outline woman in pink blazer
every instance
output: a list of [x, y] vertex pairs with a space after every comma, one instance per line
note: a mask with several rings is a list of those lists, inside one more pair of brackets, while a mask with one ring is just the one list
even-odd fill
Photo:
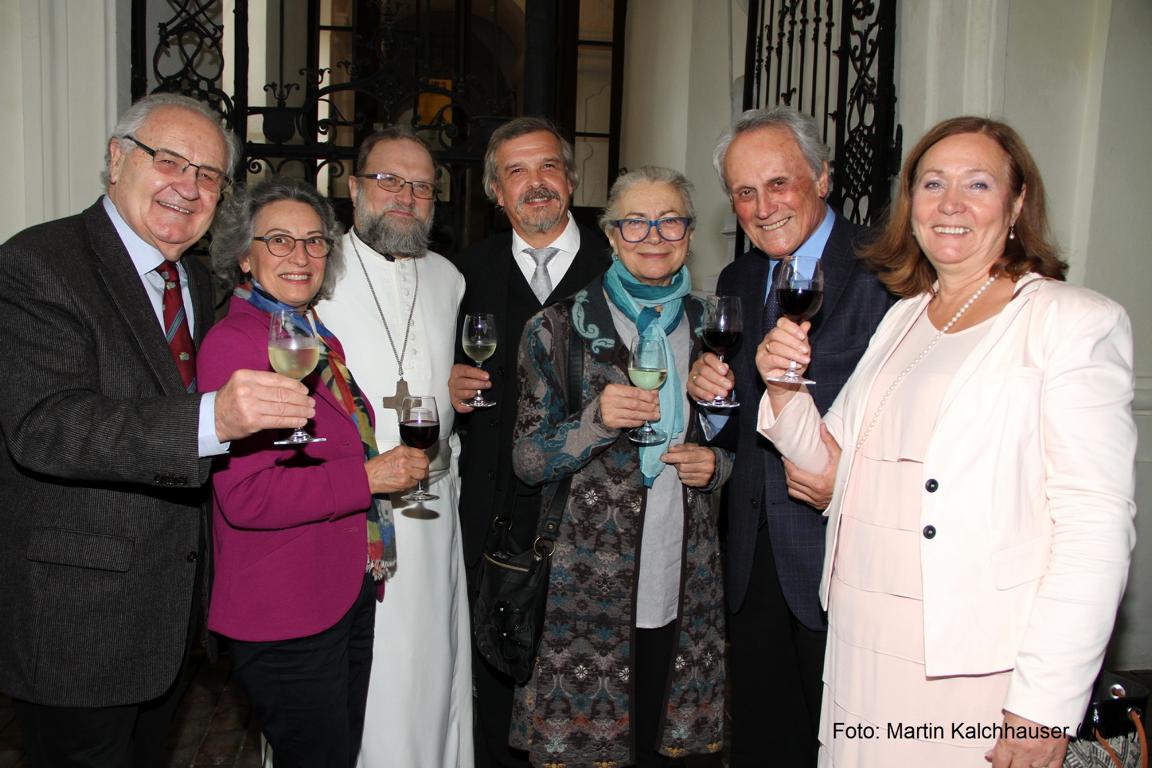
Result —
[[[347, 367], [341, 346], [312, 310], [309, 316], [322, 342], [319, 364], [304, 380], [315, 398], [316, 414], [307, 430], [326, 441], [287, 447], [272, 444], [286, 434], [263, 432], [231, 444], [229, 453], [213, 467], [213, 520], [214, 574], [208, 628], [230, 640], [235, 675], [249, 695], [254, 715], [274, 750], [276, 766], [354, 766], [360, 744], [372, 654], [375, 603], [397, 560], [388, 502], [375, 495], [409, 488], [426, 475], [427, 459], [422, 451], [404, 447], [376, 454], [372, 411]], [[210, 331], [197, 357], [200, 388], [215, 391], [237, 369], [267, 370], [270, 312], [287, 309], [306, 310], [330, 292], [341, 263], [338, 226], [329, 203], [312, 187], [294, 180], [270, 179], [237, 196], [219, 211], [213, 230], [212, 257], [216, 273], [232, 292], [228, 315]]]
[[[1042, 181], [1027, 148], [1010, 126], [979, 118], [954, 118], [932, 128], [910, 153], [902, 171], [900, 193], [884, 229], [865, 253], [891, 291], [906, 298], [891, 309], [823, 423], [805, 389], [769, 383], [760, 406], [759, 429], [790, 459], [809, 472], [834, 471], [821, 595], [830, 617], [821, 734], [821, 765], [877, 766], [906, 765], [1060, 768], [1068, 740], [1082, 719], [1124, 589], [1134, 537], [1134, 451], [1132, 346], [1130, 322], [1121, 306], [1089, 290], [1062, 283], [1066, 267], [1049, 244]], [[793, 360], [803, 368], [820, 350], [807, 347], [806, 326], [782, 319], [757, 350], [757, 367], [764, 378], [780, 375]]]

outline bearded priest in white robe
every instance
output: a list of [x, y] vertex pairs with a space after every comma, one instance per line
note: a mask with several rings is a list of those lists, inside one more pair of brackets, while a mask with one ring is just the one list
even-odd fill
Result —
[[469, 611], [457, 513], [459, 440], [453, 433], [454, 412], [447, 387], [454, 354], [457, 312], [465, 289], [464, 277], [443, 257], [426, 249], [435, 203], [435, 163], [422, 141], [394, 127], [370, 136], [361, 148], [357, 174], [348, 180], [355, 208], [355, 228], [341, 240], [347, 269], [337, 282], [333, 296], [316, 307], [321, 319], [344, 344], [348, 365], [375, 410], [377, 447], [382, 452], [400, 443], [398, 426], [400, 401], [404, 395], [435, 395], [440, 421], [438, 446], [429, 450], [431, 462], [428, 490], [440, 499], [421, 503], [401, 501], [401, 493], [391, 495], [395, 519], [398, 567], [377, 607], [373, 661], [359, 766], [373, 768], [473, 768], [471, 672]]

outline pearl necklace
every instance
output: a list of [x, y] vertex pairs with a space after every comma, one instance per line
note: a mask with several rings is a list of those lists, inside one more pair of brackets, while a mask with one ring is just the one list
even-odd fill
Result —
[[922, 361], [983, 293], [991, 286], [996, 279], [996, 274], [988, 278], [968, 299], [958, 310], [943, 328], [939, 330], [920, 354], [900, 372], [890, 385], [882, 397], [870, 421], [856, 443], [856, 450], [860, 449], [870, 435], [885, 408], [890, 397], [906, 378]]

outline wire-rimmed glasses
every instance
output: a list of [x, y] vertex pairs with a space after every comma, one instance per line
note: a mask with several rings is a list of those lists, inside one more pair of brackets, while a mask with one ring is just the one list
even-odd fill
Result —
[[411, 187], [412, 195], [417, 198], [424, 199], [431, 199], [435, 198], [436, 188], [435, 183], [427, 181], [410, 181], [391, 173], [365, 173], [356, 175], [357, 178], [375, 180], [380, 188], [393, 193], [399, 193], [406, 185]]
[[279, 258], [285, 258], [291, 255], [295, 249], [297, 243], [303, 243], [306, 255], [313, 259], [325, 259], [331, 251], [333, 244], [332, 240], [324, 236], [315, 235], [304, 238], [297, 238], [290, 235], [277, 233], [258, 237], [252, 237], [253, 241], [263, 242], [270, 254]]
[[196, 173], [196, 182], [201, 189], [218, 194], [226, 190], [232, 183], [232, 179], [222, 170], [210, 166], [194, 164], [186, 158], [168, 149], [150, 147], [129, 134], [121, 137], [130, 141], [152, 158], [153, 166], [159, 173], [168, 176], [181, 176], [189, 168], [194, 168]]

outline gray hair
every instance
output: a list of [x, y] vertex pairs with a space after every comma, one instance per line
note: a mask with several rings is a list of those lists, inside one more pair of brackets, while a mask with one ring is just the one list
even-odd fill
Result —
[[686, 216], [693, 220], [689, 228], [690, 233], [695, 227], [696, 214], [692, 198], [693, 185], [682, 172], [667, 168], [656, 166], [642, 166], [619, 176], [610, 189], [606, 206], [599, 219], [599, 225], [606, 235], [611, 233], [612, 222], [619, 218], [618, 204], [620, 199], [630, 188], [639, 183], [663, 183], [673, 187], [679, 194], [684, 204]]
[[768, 128], [782, 128], [790, 131], [815, 178], [820, 176], [830, 156], [829, 150], [822, 140], [820, 128], [814, 118], [786, 106], [778, 106], [771, 109], [753, 109], [743, 112], [733, 125], [723, 132], [713, 153], [713, 166], [726, 193], [731, 199], [731, 193], [725, 171], [726, 156], [733, 140], [741, 134]]
[[[372, 150], [379, 144], [394, 141], [410, 141], [422, 147], [427, 153], [432, 162], [435, 177], [436, 162], [426, 141], [416, 134], [408, 127], [401, 125], [392, 125], [376, 131], [362, 142], [359, 149], [356, 164], [356, 171], [362, 171]], [[435, 182], [435, 178], [430, 181]]]
[[230, 291], [244, 278], [238, 262], [253, 248], [254, 222], [257, 213], [264, 207], [275, 202], [287, 200], [299, 202], [310, 206], [320, 218], [324, 235], [332, 240], [333, 246], [328, 256], [323, 282], [313, 301], [330, 298], [336, 282], [344, 270], [344, 261], [341, 245], [342, 229], [328, 200], [319, 193], [314, 186], [298, 179], [274, 177], [259, 182], [246, 190], [241, 190], [220, 205], [213, 224], [210, 251], [212, 267], [219, 283], [225, 291]]
[[[230, 176], [234, 173], [238, 161], [241, 155], [241, 149], [238, 139], [232, 131], [224, 127], [221, 115], [204, 103], [186, 96], [172, 93], [155, 93], [138, 100], [120, 116], [108, 140], [108, 146], [114, 140], [118, 141], [122, 151], [129, 152], [137, 146], [125, 137], [136, 134], [144, 125], [155, 110], [163, 108], [174, 108], [183, 109], [204, 116], [218, 128], [226, 148], [226, 166], [223, 170]], [[110, 180], [111, 152], [106, 148], [105, 169], [101, 175], [101, 182], [107, 190]]]
[[485, 193], [491, 202], [496, 203], [497, 199], [495, 191], [499, 170], [496, 166], [496, 153], [501, 146], [508, 141], [531, 133], [544, 132], [552, 134], [559, 144], [569, 182], [574, 191], [578, 185], [579, 179], [575, 163], [573, 147], [559, 132], [555, 125], [545, 118], [532, 116], [522, 116], [511, 120], [498, 127], [491, 135], [486, 149], [482, 182]]

